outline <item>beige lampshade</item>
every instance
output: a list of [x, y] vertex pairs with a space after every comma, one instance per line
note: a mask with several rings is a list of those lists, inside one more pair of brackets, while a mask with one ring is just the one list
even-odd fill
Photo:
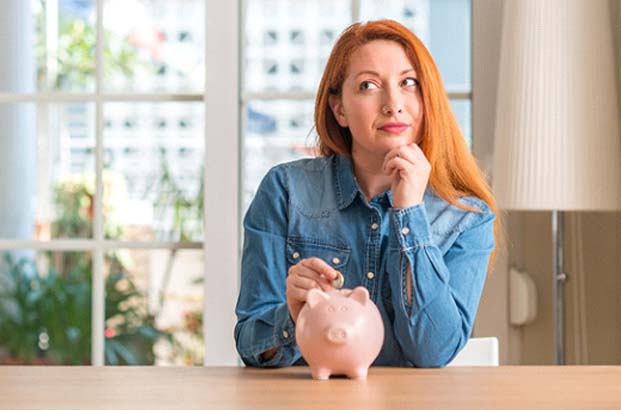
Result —
[[620, 137], [609, 0], [505, 0], [504, 8], [494, 153], [493, 188], [501, 208], [522, 210], [621, 210], [621, 196]]

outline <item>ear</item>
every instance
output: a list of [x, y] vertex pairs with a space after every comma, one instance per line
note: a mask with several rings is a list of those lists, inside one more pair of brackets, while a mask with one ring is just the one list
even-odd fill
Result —
[[355, 300], [364, 306], [365, 306], [367, 302], [370, 298], [368, 290], [364, 287], [360, 286], [354, 289], [349, 297]]
[[328, 295], [319, 289], [314, 288], [309, 291], [307, 295], [307, 299], [306, 303], [308, 304], [311, 309], [321, 302], [329, 299]]
[[344, 111], [342, 101], [342, 96], [330, 95], [328, 100], [331, 109], [338, 123], [342, 127], [348, 127], [348, 123]]

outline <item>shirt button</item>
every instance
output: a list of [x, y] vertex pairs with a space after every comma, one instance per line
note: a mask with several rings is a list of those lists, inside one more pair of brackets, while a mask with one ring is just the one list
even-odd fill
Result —
[[332, 260], [333, 264], [338, 264], [340, 263], [340, 259], [336, 257], [335, 256]]
[[405, 227], [401, 229], [401, 233], [404, 235], [407, 235], [410, 231], [411, 230], [407, 227]]
[[293, 258], [295, 259], [299, 258], [300, 254], [298, 252], [294, 252], [292, 255]]
[[367, 274], [367, 278], [370, 280], [372, 280], [374, 278], [375, 274], [372, 272], [368, 272]]
[[377, 223], [373, 223], [371, 226], [372, 231], [373, 230], [377, 230], [379, 226]]
[[288, 331], [284, 330], [282, 333], [282, 334], [284, 338], [288, 338], [289, 336], [289, 335]]

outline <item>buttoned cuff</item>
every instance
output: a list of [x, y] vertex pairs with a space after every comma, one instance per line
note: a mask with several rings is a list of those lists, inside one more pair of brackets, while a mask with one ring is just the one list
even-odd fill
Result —
[[411, 207], [402, 209], [392, 208], [388, 211], [391, 223], [391, 228], [389, 236], [389, 243], [391, 248], [396, 248], [405, 251], [413, 248], [425, 246], [431, 243], [431, 228], [428, 220], [424, 202]]
[[275, 319], [274, 327], [275, 331], [275, 339], [279, 340], [280, 344], [285, 345], [290, 343], [295, 342], [295, 325], [292, 319], [286, 303], [284, 303], [276, 308], [275, 315], [274, 313]]
[[267, 350], [276, 346], [277, 350], [273, 357], [267, 360], [262, 360], [259, 356], [260, 365], [267, 367], [274, 367], [283, 365], [288, 365], [295, 353], [293, 348], [296, 346], [295, 335], [295, 325], [292, 320], [286, 302], [276, 308], [274, 312], [274, 330], [273, 341], [270, 346], [262, 350]]

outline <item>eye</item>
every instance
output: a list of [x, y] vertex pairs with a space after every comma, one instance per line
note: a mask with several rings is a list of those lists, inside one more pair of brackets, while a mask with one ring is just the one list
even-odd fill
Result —
[[328, 306], [328, 312], [332, 313], [332, 312], [336, 311], [335, 310], [334, 306]]
[[374, 89], [378, 88], [377, 87], [375, 84], [370, 81], [364, 81], [360, 83], [359, 89], [362, 91], [366, 91]]
[[402, 84], [407, 87], [416, 86], [420, 85], [419, 84], [419, 81], [416, 79], [412, 77], [408, 77], [402, 81]]
[[341, 306], [340, 309], [342, 312], [346, 312], [348, 310], [347, 306]]

